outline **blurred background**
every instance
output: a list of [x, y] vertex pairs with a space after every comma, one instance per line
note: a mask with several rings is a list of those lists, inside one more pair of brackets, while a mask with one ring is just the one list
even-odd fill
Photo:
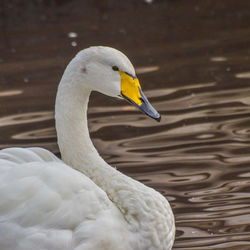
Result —
[[158, 111], [162, 114], [162, 123], [157, 123], [135, 110], [125, 102], [94, 93], [93, 92], [89, 107], [89, 126], [94, 143], [104, 159], [124, 173], [156, 189], [168, 198], [175, 213], [177, 229], [174, 249], [250, 249], [250, 114], [250, 1], [242, 0], [130, 0], [123, 1], [113, 0], [102, 1], [94, 0], [31, 0], [27, 1], [15, 0], [0, 0], [0, 148], [12, 146], [43, 146], [59, 155], [54, 126], [54, 103], [57, 87], [65, 67], [77, 51], [92, 45], [105, 45], [114, 47], [124, 52], [134, 64], [144, 92]]

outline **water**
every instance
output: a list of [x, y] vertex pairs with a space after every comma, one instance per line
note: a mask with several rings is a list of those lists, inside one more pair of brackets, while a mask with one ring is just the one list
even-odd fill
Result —
[[42, 1], [31, 1], [21, 6], [14, 1], [2, 1], [1, 18], [0, 57], [0, 147], [17, 146], [43, 146], [59, 155], [55, 134], [53, 114], [54, 99], [58, 82], [66, 64], [78, 50], [87, 46], [101, 44], [113, 46], [125, 52], [135, 64], [144, 91], [154, 106], [162, 115], [162, 120], [159, 124], [138, 112], [126, 102], [113, 99], [94, 93], [90, 102], [89, 115], [89, 126], [94, 143], [103, 157], [111, 164], [124, 173], [158, 190], [167, 197], [173, 208], [176, 219], [177, 231], [174, 249], [250, 249], [250, 125], [250, 49], [250, 3], [246, 1], [200, 1], [126, 1], [122, 2], [108, 1], [106, 5], [100, 2], [62, 1], [54, 1], [51, 5]]

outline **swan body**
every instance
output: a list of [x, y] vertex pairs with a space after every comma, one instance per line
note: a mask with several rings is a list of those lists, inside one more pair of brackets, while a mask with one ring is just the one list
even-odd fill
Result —
[[132, 65], [126, 56], [113, 48], [105, 47], [91, 47], [78, 53], [66, 68], [58, 88], [55, 111], [56, 127], [60, 151], [62, 156], [62, 160], [47, 150], [40, 148], [8, 148], [0, 151], [0, 249], [11, 250], [164, 250], [171, 249], [174, 241], [175, 231], [174, 217], [169, 203], [160, 193], [125, 175], [110, 166], [101, 158], [93, 145], [89, 136], [87, 121], [87, 105], [91, 91], [98, 91], [107, 95], [126, 99], [147, 115], [159, 121], [160, 117], [144, 96]]

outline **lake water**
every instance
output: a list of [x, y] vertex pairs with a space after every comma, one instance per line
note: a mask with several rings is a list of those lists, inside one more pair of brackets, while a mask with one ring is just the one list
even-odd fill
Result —
[[250, 2], [242, 0], [200, 1], [173, 0], [143, 1], [68, 1], [29, 1], [25, 3], [4, 0], [1, 4], [0, 19], [0, 148], [12, 146], [42, 146], [58, 154], [53, 116], [54, 102], [57, 86], [65, 66], [77, 51], [91, 45], [108, 45], [119, 49], [129, 56], [136, 68], [143, 90], [154, 106], [162, 114], [162, 121], [158, 123], [140, 113], [124, 101], [117, 100], [95, 93], [92, 96], [89, 107], [89, 126], [94, 143], [105, 160], [126, 174], [158, 190], [168, 198], [175, 214], [177, 230], [174, 249], [250, 249], [250, 72]]

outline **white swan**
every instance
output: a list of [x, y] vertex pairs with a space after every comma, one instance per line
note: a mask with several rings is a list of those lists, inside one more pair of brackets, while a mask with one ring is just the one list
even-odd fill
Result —
[[62, 155], [62, 161], [50, 152], [41, 148], [8, 148], [0, 151], [0, 250], [7, 250], [164, 250], [172, 248], [175, 232], [174, 217], [168, 201], [158, 192], [124, 175], [110, 166], [99, 156], [90, 139], [87, 124], [87, 107], [89, 96], [92, 90], [98, 91], [107, 95], [117, 97], [123, 97], [142, 111], [158, 121], [160, 116], [149, 103], [141, 90], [139, 82], [135, 75], [135, 70], [127, 57], [117, 50], [107, 47], [91, 47], [78, 53], [69, 64], [64, 73], [59, 86], [56, 101], [56, 112], [55, 116], [59, 147]]

